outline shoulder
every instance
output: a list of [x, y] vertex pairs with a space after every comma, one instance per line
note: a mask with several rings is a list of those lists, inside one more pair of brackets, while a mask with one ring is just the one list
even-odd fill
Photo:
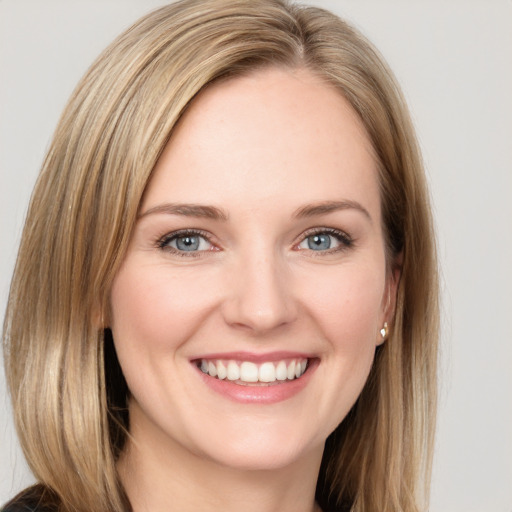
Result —
[[58, 506], [53, 494], [41, 485], [35, 485], [23, 491], [3, 506], [0, 510], [0, 512], [58, 512]]

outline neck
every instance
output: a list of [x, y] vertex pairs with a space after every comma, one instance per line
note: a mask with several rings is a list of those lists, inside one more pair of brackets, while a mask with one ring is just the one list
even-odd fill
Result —
[[305, 454], [285, 467], [265, 469], [232, 468], [201, 456], [165, 436], [147, 435], [147, 429], [139, 429], [132, 424], [131, 434], [118, 464], [121, 481], [129, 498], [134, 512], [166, 512], [170, 510], [211, 512], [215, 511], [232, 512], [243, 510], [247, 512], [307, 512], [320, 511], [314, 500], [317, 479], [322, 453], [322, 447]]

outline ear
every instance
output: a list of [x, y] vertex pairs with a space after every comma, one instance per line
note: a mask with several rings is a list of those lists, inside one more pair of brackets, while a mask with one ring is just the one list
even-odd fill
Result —
[[383, 296], [381, 329], [379, 328], [377, 345], [380, 345], [386, 341], [393, 326], [392, 326], [396, 308], [398, 289], [402, 272], [403, 257], [403, 253], [396, 256], [390, 267], [387, 274], [385, 291]]

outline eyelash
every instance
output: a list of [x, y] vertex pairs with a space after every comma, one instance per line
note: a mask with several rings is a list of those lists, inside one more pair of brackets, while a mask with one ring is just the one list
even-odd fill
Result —
[[308, 252], [312, 253], [315, 257], [319, 257], [336, 253], [345, 251], [354, 246], [354, 239], [345, 232], [334, 228], [327, 228], [323, 227], [321, 228], [315, 228], [308, 230], [302, 234], [299, 242], [293, 245], [296, 247], [301, 243], [308, 239], [309, 237], [317, 235], [326, 234], [332, 236], [341, 244], [337, 247], [321, 251], [315, 251], [311, 249]]
[[[166, 234], [156, 240], [156, 246], [160, 249], [175, 255], [182, 257], [199, 257], [203, 256], [205, 252], [211, 252], [206, 250], [192, 251], [182, 251], [168, 245], [173, 241], [179, 238], [186, 237], [201, 237], [214, 247], [216, 246], [211, 240], [211, 234], [205, 231], [194, 229], [183, 229]], [[341, 244], [337, 247], [319, 251], [315, 251], [311, 249], [299, 249], [299, 251], [307, 251], [317, 257], [319, 256], [332, 254], [344, 251], [350, 248], [354, 245], [354, 241], [350, 235], [340, 230], [333, 228], [323, 228], [315, 228], [308, 230], [302, 234], [300, 240], [292, 246], [296, 248], [311, 236], [326, 234], [335, 238]]]
[[195, 229], [183, 229], [166, 234], [158, 239], [156, 243], [157, 247], [162, 250], [181, 257], [201, 257], [204, 253], [210, 251], [182, 251], [168, 245], [170, 243], [178, 238], [189, 237], [200, 237], [207, 241], [210, 245], [215, 246], [211, 240], [211, 235], [207, 232]]

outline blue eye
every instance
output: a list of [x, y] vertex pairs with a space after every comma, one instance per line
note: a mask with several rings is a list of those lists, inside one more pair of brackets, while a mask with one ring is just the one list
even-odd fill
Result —
[[306, 235], [297, 247], [302, 250], [309, 250], [317, 252], [331, 252], [341, 250], [350, 247], [353, 243], [351, 238], [346, 234], [341, 231], [333, 229], [323, 229]]
[[212, 249], [212, 244], [208, 241], [206, 237], [196, 232], [187, 231], [183, 232], [178, 232], [167, 235], [158, 242], [159, 248], [170, 250], [171, 252], [182, 253], [191, 253], [204, 251], [208, 251]]
[[306, 237], [308, 248], [312, 250], [327, 250], [331, 248], [332, 240], [332, 236], [327, 234], [317, 234]]
[[200, 238], [197, 236], [183, 236], [175, 239], [174, 241], [178, 250], [187, 251], [195, 251], [199, 249], [200, 243]]

